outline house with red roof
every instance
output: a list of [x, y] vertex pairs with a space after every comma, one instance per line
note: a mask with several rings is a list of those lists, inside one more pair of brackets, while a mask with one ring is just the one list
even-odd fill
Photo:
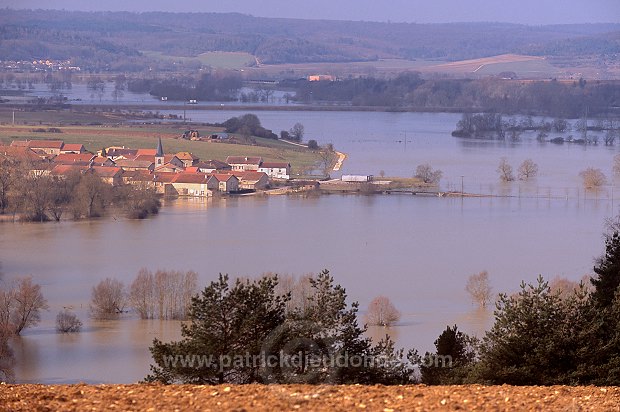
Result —
[[210, 176], [206, 174], [186, 173], [177, 173], [175, 177], [172, 180], [172, 185], [178, 194], [182, 196], [187, 196], [204, 197], [212, 195], [212, 191], [208, 187], [208, 180]]
[[43, 161], [43, 159], [31, 149], [26, 146], [4, 146], [0, 145], [0, 160], [13, 160], [22, 162], [37, 163]]
[[189, 152], [177, 152], [175, 156], [182, 162], [184, 167], [189, 167], [193, 166], [197, 163], [198, 163], [200, 159], [196, 156], [193, 154]]
[[235, 176], [231, 174], [212, 174], [210, 178], [208, 179], [207, 184], [208, 189], [225, 193], [236, 192], [239, 190], [239, 179]]
[[65, 143], [67, 144], [64, 144], [60, 152], [60, 154], [66, 154], [70, 153], [81, 154], [86, 152], [86, 149], [84, 145], [78, 143], [74, 144], [70, 143]]
[[119, 167], [92, 166], [90, 169], [105, 182], [111, 185], [116, 186], [122, 184], [122, 178], [123, 170]]
[[270, 182], [269, 177], [266, 173], [262, 172], [252, 171], [248, 171], [242, 172], [238, 171], [234, 171], [231, 173], [238, 178], [239, 182], [239, 188], [243, 190], [262, 190], [268, 187]]
[[90, 153], [84, 153], [80, 154], [74, 153], [62, 153], [55, 156], [52, 160], [53, 162], [60, 165], [84, 165], [88, 166], [93, 158], [96, 157]]
[[24, 143], [24, 141], [14, 141], [10, 144], [13, 146], [23, 147], [25, 146], [31, 149], [36, 152], [39, 151], [43, 152], [49, 155], [56, 155], [60, 154], [65, 142], [61, 140], [29, 140]]
[[144, 160], [122, 159], [117, 159], [115, 162], [116, 166], [120, 167], [127, 171], [146, 170], [150, 172], [154, 170], [155, 164], [154, 166], [154, 161], [150, 160]]

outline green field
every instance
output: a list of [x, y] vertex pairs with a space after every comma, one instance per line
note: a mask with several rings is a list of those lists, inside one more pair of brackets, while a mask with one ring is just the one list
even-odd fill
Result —
[[240, 52], [207, 52], [199, 55], [197, 57], [202, 63], [215, 68], [238, 69], [251, 66], [255, 64], [256, 60], [255, 56], [248, 53]]
[[256, 60], [255, 56], [244, 52], [220, 52], [218, 51], [206, 52], [193, 57], [183, 56], [173, 56], [154, 51], [141, 51], [146, 56], [155, 59], [170, 61], [183, 62], [193, 60], [198, 61], [204, 65], [210, 66], [214, 68], [231, 69], [239, 69], [251, 66], [255, 64]]

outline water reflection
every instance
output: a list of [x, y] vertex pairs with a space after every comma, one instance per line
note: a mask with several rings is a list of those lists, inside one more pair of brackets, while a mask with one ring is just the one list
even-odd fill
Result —
[[[142, 321], [131, 315], [117, 321], [97, 322], [88, 319], [88, 305], [92, 287], [105, 277], [116, 277], [129, 285], [140, 267], [198, 271], [200, 286], [216, 278], [220, 272], [236, 276], [255, 276], [268, 271], [298, 275], [327, 268], [346, 289], [350, 300], [358, 301], [363, 309], [378, 295], [386, 295], [404, 315], [397, 327], [368, 330], [374, 340], [389, 331], [399, 347], [416, 348], [421, 352], [433, 350], [433, 342], [447, 326], [457, 324], [461, 330], [481, 336], [492, 322], [491, 310], [477, 311], [464, 290], [468, 275], [487, 269], [494, 292], [514, 292], [522, 280], [533, 282], [539, 273], [549, 278], [558, 275], [574, 280], [591, 271], [593, 260], [603, 249], [601, 238], [604, 219], [617, 211], [605, 198], [593, 199], [521, 197], [495, 198], [423, 198], [412, 196], [349, 196], [333, 195], [314, 198], [288, 197], [214, 199], [204, 202], [181, 200], [167, 203], [158, 217], [139, 222], [108, 218], [87, 222], [64, 222], [60, 224], [0, 224], [0, 260], [7, 277], [29, 273], [42, 287], [50, 306], [41, 325], [24, 333], [14, 344], [17, 359], [16, 374], [21, 382], [135, 382], [147, 375], [150, 358], [148, 348], [155, 336], [163, 340], [179, 339], [179, 321]], [[57, 335], [54, 328], [55, 315], [65, 306], [72, 306], [84, 324], [84, 331], [75, 336]]]

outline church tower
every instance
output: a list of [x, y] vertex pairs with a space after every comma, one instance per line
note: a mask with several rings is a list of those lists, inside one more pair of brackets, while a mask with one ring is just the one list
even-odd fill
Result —
[[162, 144], [161, 139], [161, 137], [159, 137], [157, 148], [155, 156], [155, 168], [159, 167], [164, 165], [164, 153]]

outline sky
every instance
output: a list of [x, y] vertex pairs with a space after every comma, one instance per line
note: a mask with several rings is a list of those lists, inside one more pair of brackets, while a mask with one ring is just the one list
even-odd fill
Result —
[[19, 9], [28, 8], [79, 10], [84, 11], [130, 11], [134, 12], [149, 11], [184, 12], [238, 12], [263, 17], [281, 17], [294, 18], [394, 22], [437, 23], [482, 21], [515, 23], [535, 25], [547, 24], [598, 23], [620, 23], [620, 0], [192, 0], [0, 0], [0, 6]]

